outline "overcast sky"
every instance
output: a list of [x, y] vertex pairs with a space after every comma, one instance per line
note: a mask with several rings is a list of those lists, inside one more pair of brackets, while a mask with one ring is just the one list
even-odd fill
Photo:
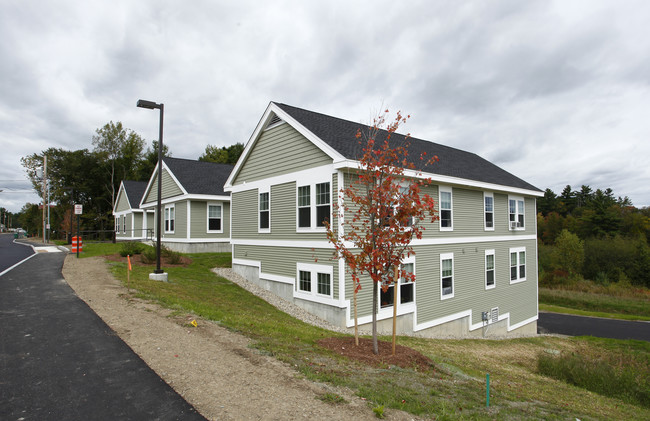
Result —
[[224, 146], [247, 141], [270, 100], [364, 123], [383, 105], [412, 115], [405, 129], [414, 136], [474, 152], [542, 189], [550, 188], [559, 194], [565, 185], [613, 188], [616, 196], [629, 196], [636, 206], [650, 206], [650, 140], [650, 2], [646, 1], [392, 1], [161, 1], [60, 1], [0, 0], [0, 190], [0, 206], [17, 213], [26, 202], [39, 203], [20, 163], [20, 158], [47, 148], [90, 149], [95, 130], [110, 121], [119, 121], [145, 138], [148, 146], [158, 135], [158, 112], [135, 107], [139, 98], [165, 103], [164, 138], [174, 157], [197, 159], [208, 144]]

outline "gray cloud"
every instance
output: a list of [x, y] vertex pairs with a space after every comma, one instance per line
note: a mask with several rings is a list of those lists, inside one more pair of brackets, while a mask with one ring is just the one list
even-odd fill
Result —
[[[120, 121], [149, 140], [157, 138], [157, 114], [134, 107], [139, 97], [165, 103], [165, 140], [176, 157], [198, 158], [207, 144], [226, 145], [247, 140], [267, 104], [272, 99], [359, 122], [370, 122], [372, 112], [383, 105], [413, 115], [405, 130], [416, 136], [475, 152], [541, 188], [559, 190], [567, 184], [612, 187], [617, 195], [629, 195], [636, 205], [650, 205], [649, 174], [643, 158], [650, 154], [648, 121], [650, 58], [646, 45], [650, 7], [643, 1], [615, 4], [605, 1], [570, 2], [522, 1], [465, 2], [425, 1], [403, 4], [380, 1], [355, 2], [333, 1], [316, 3], [286, 0], [266, 5], [251, 1], [231, 2], [192, 1], [181, 4], [166, 1], [60, 2], [9, 2], [0, 17], [0, 139], [3, 149], [1, 170], [21, 175], [20, 157], [51, 147], [90, 148], [94, 131], [109, 121]], [[14, 199], [13, 211], [23, 205]]]

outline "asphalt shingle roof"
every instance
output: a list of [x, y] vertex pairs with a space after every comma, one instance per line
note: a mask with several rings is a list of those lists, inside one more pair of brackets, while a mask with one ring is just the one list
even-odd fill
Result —
[[[537, 191], [541, 190], [475, 154], [451, 147], [416, 138], [410, 137], [409, 156], [413, 158], [417, 169], [429, 173], [518, 188]], [[280, 103], [274, 103], [319, 138], [347, 159], [358, 160], [362, 153], [362, 147], [356, 137], [356, 133], [359, 129], [366, 134], [369, 126]], [[429, 157], [436, 154], [440, 161], [423, 168], [419, 158], [422, 152], [426, 152]], [[405, 143], [405, 135], [394, 134], [389, 141], [390, 146]], [[377, 141], [382, 143], [386, 139], [387, 131], [382, 131], [377, 137]]]
[[226, 181], [231, 172], [234, 167], [228, 164], [223, 164], [185, 159], [164, 157], [164, 162], [178, 180], [189, 194], [222, 195], [230, 195], [230, 192], [224, 192], [223, 188]]
[[143, 181], [124, 180], [123, 182], [125, 191], [130, 204], [132, 209], [139, 209], [139, 205], [146, 189], [148, 183]]

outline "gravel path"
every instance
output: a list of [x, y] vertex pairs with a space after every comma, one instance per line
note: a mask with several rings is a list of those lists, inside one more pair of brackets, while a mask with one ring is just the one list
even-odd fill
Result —
[[[290, 367], [270, 357], [261, 355], [249, 347], [249, 338], [231, 332], [210, 321], [197, 319], [198, 327], [189, 326], [189, 322], [197, 317], [191, 315], [177, 316], [157, 305], [137, 299], [112, 276], [102, 258], [77, 259], [70, 255], [65, 260], [63, 271], [64, 278], [74, 290], [141, 358], [205, 417], [212, 420], [291, 420], [295, 419], [336, 420], [377, 420], [367, 404], [348, 390], [308, 381]], [[274, 296], [268, 298], [276, 306], [311, 323], [334, 329], [322, 320], [314, 317], [295, 306]], [[329, 404], [317, 398], [327, 392], [338, 394], [346, 399], [347, 404]], [[218, 270], [219, 274], [249, 288], [257, 288], [228, 270]], [[408, 420], [414, 417], [401, 412], [386, 410], [387, 419]], [[258, 288], [260, 296], [272, 295]]]

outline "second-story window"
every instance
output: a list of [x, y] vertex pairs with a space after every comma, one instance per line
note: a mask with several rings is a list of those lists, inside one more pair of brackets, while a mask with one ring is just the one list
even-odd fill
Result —
[[440, 200], [439, 198], [440, 206], [440, 229], [449, 231], [453, 230], [453, 224], [452, 201], [452, 192], [451, 188], [440, 187]]
[[263, 192], [259, 194], [259, 230], [266, 230], [270, 229], [270, 196], [269, 192]]
[[310, 186], [299, 186], [298, 189], [298, 227], [307, 228], [311, 226], [311, 196], [310, 198], [311, 191]]
[[330, 215], [330, 185], [329, 181], [324, 183], [316, 184], [316, 218], [317, 216], [316, 225], [318, 227], [324, 227], [326, 219], [329, 223]]
[[331, 191], [330, 182], [325, 182], [309, 185], [298, 186], [296, 199], [297, 209], [297, 219], [296, 226], [298, 231], [324, 230], [325, 225], [325, 221], [330, 221], [331, 215]]
[[485, 230], [494, 230], [494, 198], [492, 193], [484, 193], [484, 226]]
[[509, 228], [512, 230], [521, 229], [525, 228], [524, 198], [509, 197]]

